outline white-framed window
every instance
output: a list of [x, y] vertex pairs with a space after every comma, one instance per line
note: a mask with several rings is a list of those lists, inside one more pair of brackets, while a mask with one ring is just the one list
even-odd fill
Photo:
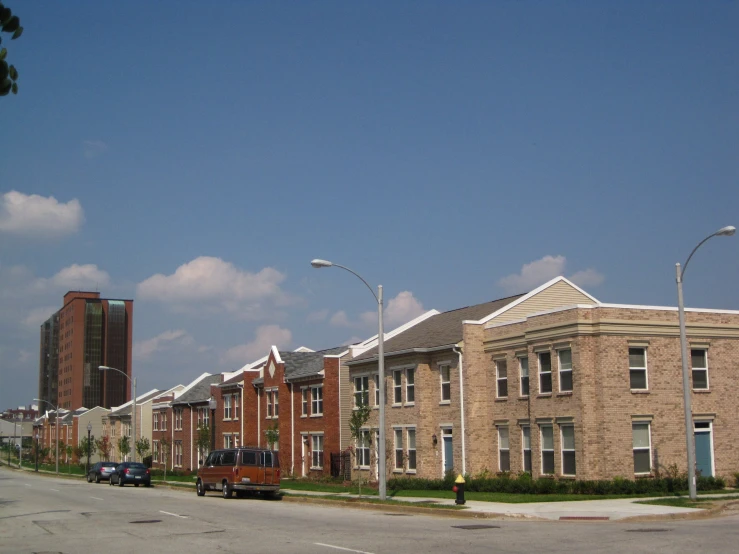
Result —
[[174, 464], [177, 468], [182, 466], [182, 456], [183, 452], [182, 441], [175, 441], [174, 456]]
[[559, 382], [559, 392], [573, 392], [572, 354], [571, 348], [564, 349], [558, 350]]
[[632, 425], [633, 447], [634, 469], [634, 474], [647, 474], [651, 473], [651, 426], [649, 422], [634, 422]]
[[554, 454], [553, 431], [552, 425], [541, 425], [540, 430], [541, 458], [541, 474], [554, 474]]
[[308, 396], [309, 392], [309, 389], [305, 387], [301, 389], [301, 417], [305, 417], [308, 416], [309, 404]]
[[561, 451], [562, 475], [572, 476], [576, 475], [576, 463], [575, 442], [574, 425], [568, 424], [560, 426], [561, 440]]
[[394, 389], [393, 404], [396, 405], [400, 405], [402, 402], [402, 370], [393, 370], [393, 391]]
[[520, 386], [520, 396], [525, 397], [529, 396], [529, 365], [527, 356], [519, 356], [518, 359], [519, 366]]
[[209, 415], [210, 409], [207, 407], [199, 407], [198, 410], [198, 427], [203, 426], [209, 426]]
[[155, 431], [159, 430], [159, 414], [158, 412], [154, 412], [153, 415], [153, 430], [155, 430]]
[[234, 447], [233, 438], [232, 434], [224, 434], [223, 437], [224, 448], [232, 448]]
[[498, 398], [507, 398], [508, 394], [507, 362], [505, 359], [494, 360], [496, 371], [496, 393]]
[[707, 349], [691, 349], [692, 379], [694, 390], [707, 390], [709, 387], [708, 373], [707, 356]]
[[413, 472], [417, 469], [416, 446], [416, 428], [408, 428], [407, 431], [408, 455], [408, 461], [407, 466], [409, 472]]
[[367, 469], [370, 465], [370, 430], [361, 430], [356, 447], [356, 453], [357, 465], [361, 468]]
[[551, 352], [541, 352], [538, 354], [539, 370], [539, 394], [548, 394], [552, 392], [551, 358]]
[[315, 386], [311, 388], [311, 415], [317, 416], [323, 414], [323, 386]]
[[233, 446], [234, 448], [238, 448], [240, 444], [240, 437], [238, 433], [235, 433], [232, 435], [233, 439]]
[[441, 397], [441, 403], [449, 403], [451, 399], [451, 384], [450, 365], [441, 365], [439, 368], [440, 375]]
[[229, 420], [232, 418], [232, 414], [231, 395], [224, 395], [224, 418], [225, 420]]
[[167, 414], [165, 413], [161, 413], [161, 426], [160, 430], [166, 431], [167, 429]]
[[394, 432], [395, 445], [394, 468], [397, 471], [402, 471], [404, 467], [404, 460], [403, 437], [403, 429], [395, 429]]
[[311, 435], [312, 444], [311, 455], [312, 455], [311, 464], [311, 469], [322, 469], [323, 467], [324, 454], [323, 449], [323, 435]]
[[182, 413], [183, 409], [181, 408], [175, 408], [174, 411], [174, 429], [177, 430], [182, 430]]
[[531, 440], [531, 427], [527, 425], [522, 427], [522, 444], [523, 466], [523, 471], [530, 473], [532, 472], [532, 463]]
[[354, 377], [354, 407], [360, 407], [368, 404], [369, 400], [369, 393], [368, 376], [363, 376], [359, 377]]
[[406, 372], [406, 404], [413, 404], [415, 401], [415, 368], [407, 368], [405, 374]]
[[379, 374], [375, 374], [373, 375], [374, 387], [374, 406], [379, 407], [380, 403], [380, 393]]
[[159, 445], [160, 447], [159, 442], [158, 440], [154, 440], [153, 442], [152, 440], [152, 460], [155, 464], [159, 462], [159, 454], [160, 450]]
[[267, 406], [267, 418], [278, 418], [279, 413], [278, 396], [278, 390], [266, 390]]
[[504, 472], [510, 472], [510, 461], [509, 438], [509, 428], [506, 426], [498, 426], [498, 437], [499, 471]]
[[239, 419], [240, 405], [240, 394], [233, 394], [232, 397], [232, 405], [233, 403], [232, 415], [233, 419], [237, 420]]
[[647, 352], [645, 347], [629, 347], [628, 351], [629, 361], [629, 366], [630, 388], [633, 390], [648, 390], [647, 360]]

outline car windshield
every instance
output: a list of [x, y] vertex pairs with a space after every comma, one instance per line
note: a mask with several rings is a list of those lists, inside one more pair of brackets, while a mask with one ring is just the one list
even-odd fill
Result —
[[146, 469], [146, 467], [144, 464], [140, 463], [129, 463], [128, 466], [129, 468], [142, 469]]
[[111, 468], [117, 467], [115, 463], [104, 463], [103, 462], [102, 467]]

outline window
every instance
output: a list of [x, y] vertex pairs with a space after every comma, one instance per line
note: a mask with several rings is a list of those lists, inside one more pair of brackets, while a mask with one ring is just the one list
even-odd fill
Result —
[[572, 361], [572, 356], [571, 349], [563, 349], [558, 351], [559, 371], [559, 388], [560, 392], [572, 392], [573, 388]]
[[650, 427], [650, 423], [632, 423], [634, 470], [634, 474], [649, 474], [651, 471], [651, 448]]
[[505, 359], [495, 361], [496, 372], [497, 386], [497, 398], [506, 398], [508, 395], [507, 366], [507, 363]]
[[404, 466], [403, 453], [403, 429], [394, 429], [395, 441], [395, 462], [394, 469], [397, 470], [402, 471]]
[[529, 426], [522, 426], [522, 439], [523, 461], [523, 468], [524, 472], [532, 473], [531, 443], [531, 431]]
[[182, 441], [175, 441], [175, 447], [174, 452], [175, 450], [174, 461], [174, 465], [178, 467], [182, 467]]
[[509, 430], [507, 426], [498, 427], [498, 439], [499, 461], [499, 470], [502, 472], [506, 472], [510, 471], [510, 461], [509, 438]]
[[322, 415], [323, 409], [323, 391], [322, 386], [311, 387], [311, 411], [312, 415]]
[[574, 425], [560, 425], [561, 437], [562, 461], [562, 475], [576, 475], [576, 459], [575, 450]]
[[439, 367], [440, 371], [441, 393], [441, 402], [450, 402], [451, 396], [450, 368], [449, 365], [443, 365]]
[[305, 418], [308, 414], [308, 389], [304, 387], [301, 391], [301, 416]]
[[402, 370], [394, 370], [393, 373], [393, 380], [394, 392], [393, 403], [397, 405], [402, 403]]
[[174, 429], [177, 430], [181, 430], [182, 428], [182, 408], [175, 408], [174, 411]]
[[209, 407], [204, 407], [202, 408], [198, 408], [198, 427], [202, 426], [207, 427], [209, 423]]
[[520, 396], [524, 397], [529, 396], [529, 370], [528, 357], [518, 357], [519, 364], [520, 386]]
[[278, 402], [278, 390], [270, 390], [266, 391], [267, 403], [267, 418], [278, 418], [279, 411]]
[[237, 433], [232, 435], [233, 439], [232, 438], [234, 448], [238, 448], [239, 446], [239, 434]]
[[[226, 395], [222, 398], [224, 398], [224, 419], [230, 419], [232, 418], [231, 395]], [[269, 413], [269, 408], [268, 411]]]
[[233, 394], [232, 396], [233, 410], [232, 408], [233, 419], [239, 420], [240, 402], [239, 404], [240, 399], [240, 395], [238, 394]]
[[408, 471], [416, 471], [416, 430], [412, 428], [407, 429], [408, 451]]
[[691, 349], [692, 376], [693, 380], [693, 389], [700, 390], [705, 390], [709, 388], [708, 378], [707, 355], [707, 351], [704, 349]]
[[357, 463], [360, 468], [369, 468], [370, 462], [370, 430], [361, 430], [356, 450], [357, 454]]
[[553, 429], [551, 425], [544, 425], [540, 427], [541, 441], [541, 470], [543, 474], [554, 474], [554, 456], [553, 433]]
[[233, 448], [233, 442], [232, 435], [230, 434], [224, 434], [223, 438], [224, 440], [224, 448]]
[[410, 368], [406, 370], [406, 404], [413, 404], [415, 400], [415, 368]]
[[379, 376], [380, 375], [377, 374], [373, 375], [374, 387], [374, 405], [379, 407], [380, 403], [380, 395]]
[[312, 469], [322, 469], [323, 465], [323, 435], [312, 435]]
[[367, 375], [362, 377], [356, 377], [354, 380], [354, 403], [355, 407], [359, 407], [368, 404], [369, 397], [368, 384], [368, 379]]
[[166, 431], [167, 429], [167, 415], [166, 413], [162, 413], [161, 416], [161, 428], [160, 430]]
[[153, 430], [159, 430], [159, 413], [157, 412], [156, 411], [153, 415]]
[[278, 391], [274, 389], [273, 394], [273, 404], [274, 418], [278, 418], [279, 414], [279, 402]]
[[630, 379], [630, 388], [634, 390], [645, 390], [648, 388], [647, 369], [646, 348], [628, 348], [629, 359]]
[[160, 462], [159, 461], [159, 441], [153, 441], [152, 444], [152, 461], [156, 463]]
[[551, 354], [548, 352], [544, 352], [538, 354], [539, 362], [539, 394], [547, 394], [552, 392], [551, 362]]

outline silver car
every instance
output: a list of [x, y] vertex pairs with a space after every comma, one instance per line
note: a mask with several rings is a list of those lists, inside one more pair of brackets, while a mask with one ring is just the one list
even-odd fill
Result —
[[102, 461], [104, 462], [97, 462], [92, 466], [87, 474], [87, 479], [88, 483], [94, 482], [99, 483], [103, 480], [110, 480], [110, 476], [115, 470], [117, 464], [114, 462]]

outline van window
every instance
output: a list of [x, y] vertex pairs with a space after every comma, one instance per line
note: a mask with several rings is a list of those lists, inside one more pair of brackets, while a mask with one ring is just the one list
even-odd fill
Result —
[[223, 453], [221, 460], [221, 465], [226, 466], [231, 466], [235, 465], [236, 459], [236, 453], [233, 451], [228, 451]]
[[253, 466], [257, 465], [257, 453], [252, 451], [244, 451], [242, 454], [242, 465], [248, 465]]
[[216, 465], [216, 460], [220, 453], [216, 452], [211, 452], [213, 453], [210, 453], [204, 465], [208, 466], [215, 465]]
[[266, 467], [279, 467], [279, 461], [277, 452], [268, 451], [264, 451], [261, 455], [262, 465]]

